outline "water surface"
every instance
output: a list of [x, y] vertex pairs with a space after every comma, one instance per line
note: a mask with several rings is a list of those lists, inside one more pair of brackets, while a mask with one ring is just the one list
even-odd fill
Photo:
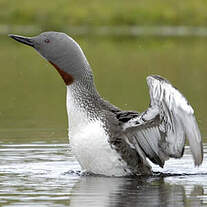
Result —
[[[163, 172], [162, 176], [130, 178], [112, 178], [106, 177], [84, 176], [69, 172], [70, 170], [75, 171], [81, 170], [71, 152], [69, 144], [53, 142], [49, 144], [43, 141], [41, 142], [33, 142], [25, 144], [5, 143], [1, 143], [0, 152], [1, 156], [0, 161], [0, 205], [5, 206], [52, 206], [56, 207], [63, 206], [89, 206], [93, 207], [102, 206], [195, 206], [207, 206], [207, 163], [204, 156], [204, 162], [201, 168], [194, 168], [191, 155], [187, 146], [185, 156], [180, 160], [169, 160], [163, 170], [153, 165], [153, 170], [157, 172]], [[205, 145], [204, 151], [206, 154], [207, 148]]]

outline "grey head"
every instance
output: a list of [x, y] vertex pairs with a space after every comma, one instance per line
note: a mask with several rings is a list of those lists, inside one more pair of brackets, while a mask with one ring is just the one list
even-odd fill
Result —
[[76, 42], [70, 37], [67, 34], [58, 32], [44, 32], [37, 36], [31, 37], [27, 37], [16, 35], [10, 34], [9, 36], [17, 41], [32, 47], [36, 49], [36, 51], [53, 65], [57, 70], [60, 74], [67, 85], [69, 85], [75, 81], [87, 79], [88, 80], [93, 81], [92, 73], [90, 67], [86, 58], [80, 47], [77, 42]]

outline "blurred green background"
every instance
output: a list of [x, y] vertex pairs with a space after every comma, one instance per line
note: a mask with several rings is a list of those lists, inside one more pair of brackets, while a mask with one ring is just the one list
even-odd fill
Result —
[[140, 1], [132, 0], [113, 0], [115, 1], [107, 0], [92, 0], [88, 1], [82, 0], [56, 0], [52, 1], [48, 0], [38, 0], [34, 1], [24, 0], [16, 1], [18, 0], [0, 0], [0, 6], [1, 10], [0, 15], [0, 24], [14, 24], [35, 25], [39, 26], [43, 29], [53, 28], [54, 29], [63, 29], [71, 25], [90, 25], [94, 26], [101, 25], [157, 25], [182, 25], [203, 26], [207, 26], [207, 1], [203, 0], [181, 0], [183, 1], [175, 0], [138, 0]]
[[146, 76], [150, 74], [158, 74], [167, 78], [185, 95], [194, 108], [203, 135], [206, 139], [207, 108], [206, 110], [207, 96], [206, 90], [207, 86], [206, 78], [207, 74], [207, 32], [206, 28], [207, 22], [207, 1], [201, 0], [156, 0], [138, 1], [134, 0], [124, 1], [94, 0], [88, 1], [78, 0], [74, 1], [58, 0], [50, 1], [46, 0], [40, 1], [18, 0], [0, 0], [0, 43], [1, 47], [0, 58], [0, 92], [1, 96], [0, 119], [0, 140], [6, 140], [15, 141], [22, 138], [38, 141], [44, 139], [52, 140], [57, 139], [67, 140], [67, 118], [65, 106], [65, 85], [55, 70], [31, 48], [20, 44], [7, 37], [7, 33], [14, 33], [30, 35], [35, 35], [48, 30], [63, 31], [72, 36], [82, 47], [94, 71], [96, 85], [99, 91], [103, 96], [114, 104], [124, 109], [143, 111], [148, 107], [149, 101], [148, 91], [146, 83]]

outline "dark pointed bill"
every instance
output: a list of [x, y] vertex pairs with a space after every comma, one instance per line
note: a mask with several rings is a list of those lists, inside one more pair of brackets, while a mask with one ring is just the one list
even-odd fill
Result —
[[32, 38], [20, 36], [18, 35], [9, 34], [8, 36], [12, 38], [17, 41], [30, 46], [34, 47], [34, 44]]

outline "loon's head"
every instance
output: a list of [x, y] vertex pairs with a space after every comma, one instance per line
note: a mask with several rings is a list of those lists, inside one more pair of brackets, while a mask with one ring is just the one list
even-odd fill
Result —
[[55, 67], [62, 77], [66, 85], [72, 84], [75, 80], [79, 80], [83, 76], [85, 75], [87, 70], [90, 71], [90, 67], [86, 58], [80, 47], [77, 42], [67, 35], [68, 34], [57, 32], [44, 32], [37, 36], [31, 37], [27, 37], [16, 35], [10, 34], [9, 36], [17, 41], [30, 46], [36, 49], [40, 55], [44, 57], [47, 60]]

